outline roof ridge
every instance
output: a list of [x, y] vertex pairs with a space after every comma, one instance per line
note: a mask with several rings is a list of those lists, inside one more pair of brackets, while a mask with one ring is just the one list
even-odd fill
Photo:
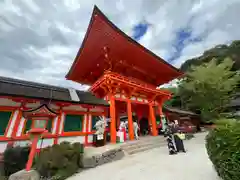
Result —
[[36, 82], [32, 81], [23, 80], [23, 79], [12, 78], [8, 77], [0, 76], [0, 82], [10, 83], [12, 84], [16, 84], [24, 86], [39, 88], [45, 89], [60, 90], [67, 90], [67, 88], [59, 86], [50, 85], [43, 83]]

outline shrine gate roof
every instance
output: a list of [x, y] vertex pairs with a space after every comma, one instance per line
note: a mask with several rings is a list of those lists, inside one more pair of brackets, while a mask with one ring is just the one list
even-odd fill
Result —
[[150, 51], [128, 36], [118, 28], [95, 6], [94, 7], [93, 13], [84, 39], [70, 70], [66, 76], [66, 79], [85, 84], [92, 85], [97, 79], [103, 75], [104, 71], [111, 67], [111, 71], [124, 75], [124, 76], [136, 78], [153, 85], [158, 86], [168, 82], [184, 74], [179, 70], [166, 62], [161, 58]]

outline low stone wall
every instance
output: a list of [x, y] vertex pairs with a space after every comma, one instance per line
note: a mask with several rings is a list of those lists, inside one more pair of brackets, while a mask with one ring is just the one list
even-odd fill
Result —
[[112, 149], [107, 151], [100, 154], [96, 154], [91, 156], [85, 157], [84, 157], [82, 162], [83, 168], [93, 168], [100, 165], [114, 161], [122, 159], [124, 157], [124, 153], [122, 149], [120, 148], [115, 148], [117, 149]]
[[27, 170], [22, 170], [20, 171], [19, 171], [13, 174], [9, 177], [9, 180], [41, 180], [40, 176], [38, 172], [34, 170], [26, 171]]

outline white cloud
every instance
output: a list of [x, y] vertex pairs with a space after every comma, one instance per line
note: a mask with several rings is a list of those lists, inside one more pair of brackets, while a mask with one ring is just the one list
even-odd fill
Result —
[[178, 67], [186, 60], [201, 55], [207, 49], [218, 44], [227, 43], [232, 40], [240, 39], [240, 27], [238, 19], [240, 8], [240, 0], [230, 0], [226, 1], [214, 0], [186, 0], [182, 1], [178, 0], [173, 1], [155, 0], [69, 0], [56, 1], [58, 0], [24, 0], [12, 1], [6, 0], [0, 2], [0, 52], [1, 60], [0, 75], [5, 76], [14, 77], [56, 85], [69, 86], [86, 90], [87, 86], [82, 86], [78, 84], [65, 80], [65, 75], [70, 67], [76, 55], [85, 34], [90, 18], [94, 4], [98, 5], [101, 10], [121, 29], [129, 35], [132, 35], [133, 27], [144, 19], [152, 25], [144, 36], [140, 39], [140, 43], [148, 48], [158, 55], [165, 59], [169, 59], [176, 51], [174, 46], [177, 30], [189, 28], [192, 32], [192, 36], [202, 40], [194, 43], [187, 41], [179, 57], [172, 64]]

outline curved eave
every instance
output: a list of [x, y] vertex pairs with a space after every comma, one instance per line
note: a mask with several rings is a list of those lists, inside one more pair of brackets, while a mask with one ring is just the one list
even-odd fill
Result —
[[23, 111], [23, 113], [30, 113], [34, 112], [43, 108], [45, 108], [51, 113], [55, 115], [58, 115], [58, 113], [51, 109], [45, 104], [43, 104], [38, 107], [28, 110]]
[[174, 74], [174, 77], [171, 79], [161, 83], [162, 84], [156, 84], [154, 85], [159, 86], [172, 80], [176, 78], [179, 78], [183, 76], [185, 74], [170, 64], [165, 61], [161, 58], [146, 48], [133, 39], [127, 35], [114, 24], [101, 12], [99, 8], [95, 5], [93, 11], [89, 25], [85, 36], [82, 43], [81, 47], [78, 52], [72, 65], [69, 71], [65, 77], [67, 80], [71, 80], [77, 82], [86, 84], [91, 85], [92, 83], [93, 82], [81, 81], [81, 82], [75, 78], [73, 74], [76, 73], [78, 62], [79, 64], [79, 58], [86, 43], [86, 41], [88, 38], [94, 21], [94, 17], [95, 15], [99, 16], [110, 26], [119, 34], [124, 37], [124, 38], [137, 46], [138, 46], [140, 52], [141, 51], [146, 52], [146, 53], [151, 55], [155, 61], [157, 61], [163, 64], [165, 68], [166, 67], [169, 68], [171, 72], [169, 73]]

